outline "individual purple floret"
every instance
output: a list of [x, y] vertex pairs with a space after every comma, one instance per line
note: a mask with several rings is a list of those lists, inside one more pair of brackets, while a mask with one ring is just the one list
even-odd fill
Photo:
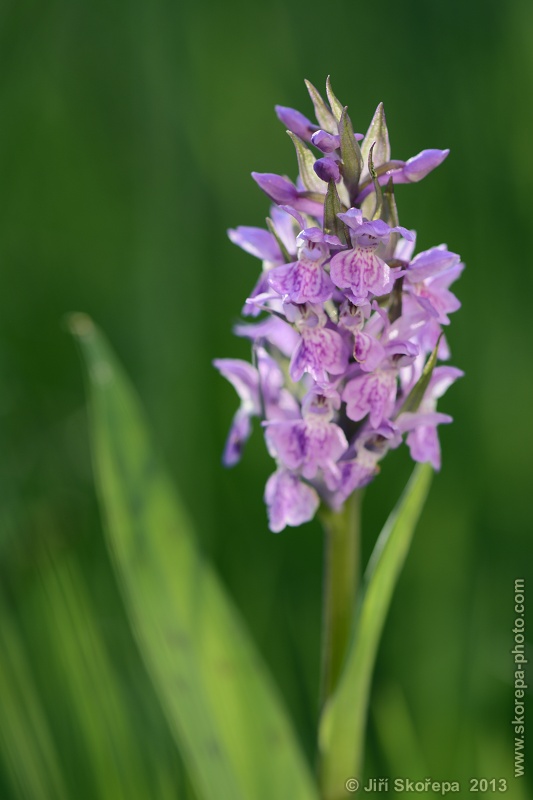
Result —
[[245, 303], [243, 314], [259, 319], [235, 326], [235, 333], [251, 342], [253, 363], [232, 359], [216, 359], [214, 365], [234, 387], [240, 399], [222, 457], [227, 467], [239, 462], [254, 417], [260, 418], [268, 450], [277, 467], [266, 483], [265, 496], [271, 530], [275, 532], [312, 520], [321, 502], [337, 511], [354, 491], [373, 480], [385, 455], [405, 440], [413, 460], [441, 467], [438, 427], [453, 420], [437, 409], [437, 402], [462, 373], [458, 368], [436, 364], [450, 355], [443, 328], [461, 305], [449, 288], [465, 268], [459, 257], [442, 244], [415, 255], [415, 233], [399, 225], [393, 186], [419, 182], [445, 159], [449, 150], [428, 149], [407, 160], [393, 160], [383, 106], [379, 104], [365, 136], [355, 134], [346, 110], [329, 89], [330, 107], [307, 82], [318, 124], [293, 108], [275, 107], [296, 149], [299, 170], [295, 181], [272, 173], [252, 173], [255, 180], [273, 202], [267, 229], [243, 226], [228, 231], [231, 241], [261, 261], [261, 273]]

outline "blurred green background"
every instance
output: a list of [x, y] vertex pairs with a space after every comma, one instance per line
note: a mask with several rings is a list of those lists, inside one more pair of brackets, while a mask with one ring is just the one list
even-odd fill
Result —
[[[312, 114], [303, 78], [322, 89], [328, 72], [358, 131], [364, 132], [379, 100], [385, 104], [394, 157], [406, 159], [426, 147], [451, 148], [447, 162], [420, 185], [398, 187], [400, 224], [417, 229], [419, 250], [445, 241], [468, 265], [456, 289], [463, 304], [448, 332], [454, 363], [467, 373], [440, 405], [456, 422], [442, 429], [443, 469], [435, 481], [385, 629], [375, 677], [369, 726], [368, 774], [459, 779], [508, 776], [510, 798], [527, 797], [526, 782], [513, 780], [512, 636], [514, 578], [531, 575], [532, 398], [531, 321], [532, 271], [530, 267], [533, 105], [533, 6], [525, 0], [465, 0], [322, 4], [272, 1], [268, 4], [121, 0], [101, 2], [3, 0], [0, 6], [0, 564], [3, 613], [26, 656], [58, 749], [66, 763], [69, 798], [121, 797], [98, 784], [88, 753], [99, 752], [108, 732], [106, 701], [92, 681], [94, 662], [108, 670], [122, 695], [132, 722], [116, 760], [144, 771], [151, 797], [183, 797], [185, 790], [174, 746], [131, 637], [103, 540], [91, 471], [82, 370], [62, 318], [68, 311], [85, 310], [104, 329], [141, 395], [160, 450], [192, 514], [203, 546], [241, 610], [289, 705], [309, 758], [313, 760], [318, 682], [322, 540], [317, 523], [273, 535], [268, 531], [261, 493], [272, 466], [259, 435], [253, 436], [240, 466], [226, 473], [219, 460], [237, 397], [210, 365], [214, 357], [248, 357], [249, 348], [230, 331], [256, 276], [259, 263], [230, 244], [224, 231], [239, 224], [262, 225], [269, 203], [248, 175], [252, 170], [296, 174], [293, 148], [273, 111], [275, 102]], [[390, 455], [364, 501], [366, 553], [410, 474], [405, 452]], [[14, 798], [7, 772], [0, 763], [0, 798]], [[87, 651], [79, 630], [94, 632]]]

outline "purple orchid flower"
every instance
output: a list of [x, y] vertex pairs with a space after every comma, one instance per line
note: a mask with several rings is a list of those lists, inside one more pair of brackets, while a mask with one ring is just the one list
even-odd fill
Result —
[[[389, 190], [380, 197], [379, 185], [418, 182], [447, 158], [448, 150], [425, 150], [407, 161], [393, 160], [382, 103], [377, 108], [366, 135], [355, 134], [353, 144], [348, 133], [351, 127], [329, 87], [330, 109], [309, 83], [318, 125], [294, 109], [278, 106], [275, 113], [293, 135], [300, 173], [295, 183], [275, 173], [253, 173], [253, 178], [274, 203], [270, 211], [269, 230], [242, 225], [229, 231], [230, 240], [262, 262], [261, 274], [242, 311], [247, 315], [265, 315], [251, 324], [236, 324], [234, 332], [251, 341], [255, 365], [236, 359], [218, 359], [213, 363], [235, 388], [240, 400], [224, 450], [224, 464], [236, 464], [251, 430], [253, 417], [260, 418], [269, 454], [276, 460], [276, 470], [266, 483], [265, 498], [271, 530], [275, 532], [312, 520], [321, 502], [337, 511], [353, 492], [373, 480], [385, 455], [405, 442], [414, 461], [428, 462], [438, 470], [442, 460], [437, 426], [453, 421], [436, 407], [443, 394], [463, 372], [451, 366], [434, 366], [435, 359], [445, 360], [451, 354], [442, 330], [460, 304], [449, 288], [465, 268], [458, 255], [442, 244], [414, 255], [416, 233], [398, 224], [395, 202]], [[360, 203], [376, 191], [374, 219], [366, 217]]]
[[277, 364], [263, 348], [257, 348], [258, 369], [247, 362], [237, 359], [214, 359], [213, 364], [226, 379], [233, 385], [239, 396], [241, 403], [234, 417], [226, 443], [223, 456], [224, 466], [233, 466], [240, 460], [243, 448], [251, 433], [251, 419], [255, 416], [260, 416], [263, 408], [267, 419], [290, 418], [299, 414], [299, 407], [297, 401], [283, 386], [283, 376]]
[[349, 227], [353, 248], [336, 254], [332, 259], [330, 266], [330, 274], [333, 281], [338, 288], [350, 290], [354, 303], [358, 305], [366, 300], [370, 294], [377, 296], [387, 293], [391, 288], [391, 271], [389, 266], [376, 252], [382, 243], [386, 243], [392, 233], [399, 233], [407, 239], [412, 238], [412, 233], [401, 226], [391, 227], [381, 219], [370, 221], [364, 218], [360, 209], [351, 208], [347, 213], [338, 213], [338, 217]]
[[362, 420], [368, 413], [371, 426], [376, 427], [393, 411], [396, 395], [397, 384], [395, 371], [390, 369], [377, 369], [373, 372], [363, 374], [348, 382], [341, 398], [346, 404], [346, 412], [348, 417], [355, 421]]
[[307, 306], [301, 311], [297, 311], [299, 318], [296, 323], [300, 333], [300, 339], [293, 353], [289, 366], [289, 373], [292, 380], [296, 383], [303, 377], [304, 373], [309, 373], [318, 384], [327, 384], [329, 380], [329, 375], [340, 375], [347, 369], [348, 355], [345, 343], [341, 335], [334, 328], [327, 326], [327, 316], [316, 307]]
[[461, 262], [444, 271], [415, 283], [411, 274], [409, 283], [412, 285], [408, 288], [411, 295], [426, 312], [430, 316], [435, 318], [442, 325], [450, 325], [448, 314], [460, 309], [461, 303], [448, 288], [460, 275], [465, 267]]
[[304, 402], [303, 420], [278, 420], [266, 424], [266, 440], [270, 454], [289, 470], [298, 470], [305, 479], [310, 480], [316, 477], [320, 468], [323, 473], [326, 485], [333, 488], [341, 477], [336, 463], [349, 447], [345, 434], [339, 426], [331, 421], [333, 416], [333, 403], [326, 393], [321, 395], [319, 388], [311, 391], [311, 398]]
[[340, 478], [337, 486], [335, 490], [328, 498], [330, 506], [336, 510], [340, 509], [349, 496], [356, 490], [362, 488], [370, 483], [379, 471], [378, 462], [378, 458], [373, 454], [363, 448], [361, 452], [353, 459], [344, 461], [339, 464]]
[[314, 304], [323, 303], [331, 298], [335, 288], [329, 276], [324, 269], [324, 265], [329, 256], [329, 247], [343, 247], [337, 236], [324, 234], [318, 227], [303, 229], [297, 237], [298, 247], [298, 261], [271, 270], [268, 277], [269, 285], [277, 292], [292, 303], [299, 304], [309, 303]]
[[240, 460], [243, 448], [251, 433], [251, 417], [260, 415], [259, 386], [259, 375], [257, 370], [249, 363], [236, 359], [214, 359], [213, 364], [226, 379], [234, 386], [240, 399], [241, 403], [234, 417], [226, 443], [223, 455], [223, 463], [227, 466], [233, 466]]
[[298, 526], [312, 519], [317, 511], [320, 501], [319, 496], [315, 489], [300, 480], [298, 476], [285, 469], [279, 469], [268, 479], [265, 490], [265, 501], [268, 511], [270, 529], [275, 533], [279, 532], [287, 526]]
[[436, 411], [437, 401], [458, 378], [462, 377], [464, 373], [458, 368], [443, 366], [435, 369], [423, 398], [416, 413], [401, 413], [397, 420], [397, 426], [402, 433], [408, 432], [406, 441], [413, 460], [420, 462], [430, 462], [437, 472], [441, 467], [441, 451], [437, 431], [438, 424], [450, 424], [453, 420], [450, 416]]
[[268, 272], [275, 266], [284, 264], [284, 258], [278, 239], [289, 254], [296, 254], [296, 240], [295, 221], [301, 229], [303, 222], [296, 211], [289, 206], [281, 207], [272, 205], [270, 217], [275, 235], [270, 231], [254, 227], [243, 226], [228, 230], [228, 236], [232, 242], [247, 252], [262, 260], [262, 271], [251, 293], [242, 310], [244, 316], [258, 316], [262, 310], [252, 301], [269, 291]]

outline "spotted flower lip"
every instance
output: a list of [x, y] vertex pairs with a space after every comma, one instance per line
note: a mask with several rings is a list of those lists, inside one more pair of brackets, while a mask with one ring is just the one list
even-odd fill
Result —
[[269, 285], [287, 300], [295, 304], [314, 303], [321, 303], [329, 300], [332, 296], [335, 288], [329, 276], [325, 271], [320, 261], [304, 258], [300, 260], [274, 269], [269, 273]]
[[242, 312], [253, 320], [235, 325], [234, 332], [251, 343], [253, 364], [239, 359], [215, 359], [214, 365], [236, 390], [239, 402], [224, 449], [223, 462], [231, 467], [240, 460], [255, 417], [260, 419], [268, 451], [277, 465], [267, 482], [264, 496], [271, 530], [275, 532], [310, 521], [321, 503], [338, 511], [353, 492], [374, 480], [387, 453], [406, 443], [413, 461], [428, 462], [438, 471], [442, 462], [438, 431], [453, 420], [437, 407], [446, 391], [463, 373], [458, 368], [437, 363], [451, 354], [443, 330], [461, 304], [449, 288], [465, 269], [460, 257], [443, 244], [416, 253], [416, 231], [399, 225], [394, 185], [417, 183], [445, 160], [449, 150], [426, 149], [406, 161], [391, 158], [391, 150], [382, 103], [378, 106], [365, 136], [354, 134], [345, 106], [328, 107], [315, 88], [308, 84], [318, 123], [295, 109], [276, 105], [276, 113], [291, 135], [299, 165], [294, 180], [274, 173], [251, 173], [256, 182], [272, 201], [267, 229], [241, 225], [227, 231], [232, 242], [261, 261], [261, 271]]

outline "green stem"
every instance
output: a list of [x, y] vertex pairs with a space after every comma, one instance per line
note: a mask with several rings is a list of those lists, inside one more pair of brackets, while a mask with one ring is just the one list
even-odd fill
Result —
[[325, 534], [325, 552], [323, 596], [322, 651], [320, 703], [321, 711], [336, 687], [341, 671], [351, 632], [360, 572], [360, 520], [362, 491], [358, 490], [351, 495], [340, 512], [323, 509], [321, 518]]

